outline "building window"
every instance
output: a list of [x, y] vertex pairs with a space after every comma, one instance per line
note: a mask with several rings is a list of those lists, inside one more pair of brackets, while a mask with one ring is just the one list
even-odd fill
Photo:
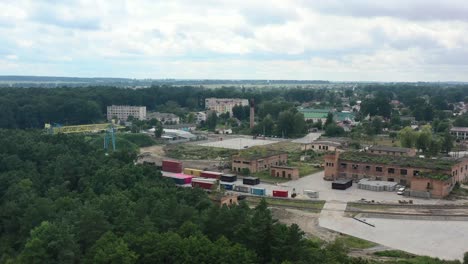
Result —
[[347, 163], [342, 163], [340, 164], [341, 168], [347, 168]]
[[383, 168], [381, 167], [376, 167], [376, 171], [378, 172], [382, 172], [383, 170]]
[[393, 168], [388, 168], [388, 173], [390, 174], [394, 174], [395, 173], [395, 169]]
[[370, 170], [371, 167], [368, 165], [366, 165], [365, 168], [366, 170]]
[[356, 164], [352, 164], [352, 168], [356, 170], [356, 168], [357, 170], [359, 166]]
[[403, 175], [407, 175], [407, 170], [405, 169], [400, 169], [400, 174]]
[[394, 182], [394, 178], [388, 178], [389, 183], [390, 182]]
[[418, 170], [414, 170], [413, 172], [413, 176], [419, 176], [419, 172], [420, 173]]
[[377, 181], [381, 181], [382, 178], [380, 177], [375, 177], [376, 182]]

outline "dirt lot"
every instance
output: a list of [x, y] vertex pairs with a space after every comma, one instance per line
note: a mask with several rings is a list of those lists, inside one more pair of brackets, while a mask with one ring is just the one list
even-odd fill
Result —
[[307, 212], [295, 209], [275, 208], [270, 209], [274, 218], [285, 224], [290, 225], [294, 223], [298, 225], [309, 237], [317, 237], [325, 241], [330, 242], [336, 239], [340, 235], [337, 233], [329, 230], [318, 225], [318, 221], [319, 213]]

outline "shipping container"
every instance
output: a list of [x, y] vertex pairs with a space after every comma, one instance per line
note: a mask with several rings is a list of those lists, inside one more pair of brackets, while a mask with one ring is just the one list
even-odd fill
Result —
[[220, 183], [220, 187], [221, 186], [226, 190], [234, 190], [235, 184], [233, 183]]
[[189, 168], [185, 168], [184, 171], [184, 173], [190, 175], [200, 177], [201, 175], [202, 170]]
[[220, 179], [220, 178], [222, 174], [221, 172], [204, 171], [202, 171], [200, 176], [204, 178], [207, 178]]
[[182, 162], [169, 160], [163, 160], [162, 163], [162, 170], [165, 171], [175, 173], [182, 173]]
[[222, 180], [220, 181], [229, 182], [233, 182], [237, 181], [237, 176], [233, 174], [222, 174], [220, 179]]
[[191, 175], [179, 174], [175, 174], [167, 175], [167, 174], [162, 176], [169, 178], [173, 180], [175, 184], [179, 185], [190, 184], [192, 181], [192, 177]]
[[256, 195], [265, 196], [266, 194], [266, 189], [264, 188], [257, 188], [253, 187], [252, 186], [251, 191], [250, 193]]
[[192, 187], [197, 187], [209, 190], [213, 187], [212, 186], [218, 181], [215, 179], [209, 179], [193, 178], [192, 181]]
[[341, 180], [336, 180], [332, 182], [332, 189], [346, 190], [348, 188], [352, 186], [352, 180], [350, 179], [343, 179]]
[[273, 190], [273, 196], [276, 197], [283, 197], [287, 198], [288, 196], [288, 191], [282, 190]]
[[242, 186], [242, 185], [240, 186], [236, 186], [234, 187], [234, 191], [246, 193], [250, 193], [250, 187], [246, 186]]
[[260, 183], [260, 179], [256, 177], [244, 177], [243, 180], [243, 184], [248, 185], [256, 185]]

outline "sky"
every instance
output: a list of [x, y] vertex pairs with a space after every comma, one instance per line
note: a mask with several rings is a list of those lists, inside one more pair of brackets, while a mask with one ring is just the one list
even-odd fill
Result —
[[49, 76], [202, 79], [284, 79], [350, 81], [468, 81], [468, 0], [267, 0], [91, 0], [0, 0], [0, 75], [26, 75]]

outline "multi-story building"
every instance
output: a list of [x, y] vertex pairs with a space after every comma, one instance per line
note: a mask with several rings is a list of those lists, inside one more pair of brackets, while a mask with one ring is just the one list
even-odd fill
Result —
[[407, 156], [411, 157], [416, 156], [416, 149], [410, 148], [395, 147], [374, 145], [369, 147], [365, 149], [365, 152], [372, 154], [388, 155], [397, 156]]
[[110, 106], [107, 106], [107, 120], [111, 121], [114, 117], [121, 121], [127, 121], [128, 117], [132, 116], [137, 119], [142, 120], [146, 120], [146, 107], [144, 106], [139, 106], [119, 105], [114, 105]]
[[462, 140], [468, 140], [468, 127], [452, 127], [450, 130], [451, 135], [457, 139]]
[[347, 179], [359, 180], [365, 178], [373, 180], [396, 182], [410, 187], [412, 191], [421, 192], [429, 192], [432, 197], [443, 197], [449, 194], [456, 182], [466, 182], [468, 179], [468, 159], [430, 159], [404, 156], [384, 155], [378, 155], [362, 152], [346, 152], [342, 153], [336, 152], [336, 153], [325, 156], [325, 168], [324, 177], [326, 180]]
[[239, 106], [248, 106], [249, 104], [248, 100], [247, 99], [225, 98], [206, 98], [205, 101], [205, 108], [209, 110], [215, 111], [218, 115], [220, 113], [224, 113], [228, 112], [232, 114], [232, 110], [234, 106], [238, 105]]
[[149, 120], [154, 118], [155, 119], [164, 124], [179, 124], [180, 122], [180, 118], [176, 115], [172, 113], [166, 113], [154, 112], [150, 112], [152, 113], [148, 113], [147, 118]]
[[279, 166], [287, 164], [288, 154], [286, 153], [279, 153], [275, 152], [265, 153], [257, 153], [241, 152], [240, 155], [233, 156], [232, 161], [232, 170], [235, 172], [242, 172], [242, 169], [248, 169], [250, 173], [255, 173], [261, 171], [269, 170], [271, 166]]

